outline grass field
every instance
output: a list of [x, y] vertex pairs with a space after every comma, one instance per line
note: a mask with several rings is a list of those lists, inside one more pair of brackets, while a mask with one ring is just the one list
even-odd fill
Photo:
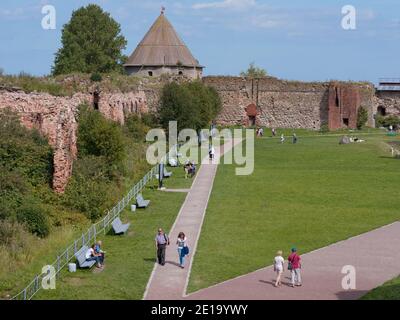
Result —
[[235, 166], [220, 165], [214, 185], [193, 265], [188, 291], [191, 292], [272, 264], [272, 260], [277, 250], [284, 250], [285, 256], [292, 246], [297, 246], [301, 254], [373, 229], [400, 219], [398, 189], [398, 182], [400, 178], [400, 161], [391, 157], [388, 148], [382, 141], [399, 140], [381, 135], [362, 136], [367, 142], [347, 145], [338, 145], [339, 137], [329, 136], [309, 136], [300, 139], [296, 146], [287, 141], [284, 145], [279, 144], [278, 139], [264, 138], [256, 140], [255, 171], [251, 176], [235, 176]]
[[[152, 270], [155, 260], [154, 237], [158, 227], [162, 227], [168, 232], [173, 223], [186, 196], [186, 193], [167, 193], [156, 190], [156, 181], [143, 192], [144, 197], [151, 200], [150, 206], [144, 210], [138, 210], [134, 213], [126, 209], [121, 218], [125, 222], [131, 222], [131, 226], [127, 235], [117, 236], [110, 234], [100, 237], [103, 242], [103, 250], [107, 251], [104, 271], [97, 273], [93, 267], [92, 270], [79, 270], [75, 273], [71, 274], [65, 269], [56, 284], [56, 290], [41, 290], [34, 299], [78, 299], [82, 300], [103, 299], [141, 299]], [[165, 181], [165, 186], [171, 188], [190, 187], [192, 179], [184, 180], [183, 168], [167, 168], [173, 172], [173, 176]]]
[[362, 296], [362, 300], [400, 300], [400, 275], [399, 277], [392, 280], [377, 288], [373, 290], [363, 297]]

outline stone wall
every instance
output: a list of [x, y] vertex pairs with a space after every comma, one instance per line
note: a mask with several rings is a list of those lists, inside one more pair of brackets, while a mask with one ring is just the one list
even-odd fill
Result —
[[[329, 89], [332, 83], [287, 81], [271, 77], [260, 79], [251, 79], [240, 77], [203, 77], [204, 83], [215, 88], [220, 95], [223, 103], [223, 109], [217, 119], [217, 123], [223, 125], [249, 125], [252, 116], [246, 111], [251, 104], [257, 105], [258, 109], [255, 121], [257, 126], [265, 126], [279, 128], [304, 128], [318, 130], [324, 124], [329, 124]], [[345, 94], [346, 88], [350, 88], [359, 94], [359, 100], [348, 100], [345, 104], [356, 103], [351, 108], [356, 110], [360, 104], [366, 106], [370, 113], [369, 125], [373, 125], [373, 116], [372, 111], [374, 103], [374, 88], [372, 84], [364, 83], [357, 84], [339, 83]]]
[[376, 101], [374, 110], [374, 114], [378, 113], [378, 108], [380, 107], [385, 109], [386, 115], [393, 115], [400, 116], [400, 92], [398, 91], [379, 91], [378, 93], [377, 91]]
[[64, 192], [69, 179], [72, 173], [73, 162], [77, 155], [77, 126], [78, 107], [83, 103], [93, 105], [95, 95], [98, 94], [96, 107], [108, 118], [122, 124], [126, 114], [133, 113], [143, 114], [149, 111], [145, 91], [141, 90], [136, 92], [124, 93], [79, 93], [75, 94], [71, 97], [58, 97], [43, 93], [28, 93], [18, 90], [8, 90], [3, 88], [0, 92], [0, 109], [9, 108], [15, 112], [20, 116], [21, 123], [28, 128], [36, 128], [47, 138], [54, 151], [54, 159], [53, 188], [56, 192], [60, 193]]

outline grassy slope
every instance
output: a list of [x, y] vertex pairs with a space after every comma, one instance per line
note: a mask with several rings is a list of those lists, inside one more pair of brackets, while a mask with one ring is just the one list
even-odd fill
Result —
[[400, 276], [396, 278], [373, 290], [363, 297], [362, 296], [362, 300], [400, 300]]
[[[35, 298], [36, 299], [141, 299], [152, 270], [155, 260], [154, 237], [158, 227], [162, 227], [166, 230], [170, 229], [186, 196], [186, 193], [168, 193], [157, 191], [154, 184], [148, 187], [143, 194], [145, 198], [151, 200], [150, 206], [146, 209], [132, 213], [127, 209], [122, 217], [123, 222], [131, 222], [130, 232], [124, 236], [107, 235], [102, 237], [104, 249], [107, 253], [106, 258], [106, 266], [103, 272], [94, 274], [93, 270], [79, 270], [74, 275], [64, 271], [61, 278], [57, 283], [57, 289], [53, 291], [47, 291], [41, 290]], [[169, 171], [173, 171], [173, 176], [165, 181], [165, 186], [169, 188], [175, 188], [183, 186], [190, 187], [191, 180], [184, 180], [182, 168], [168, 168]]]
[[399, 161], [389, 157], [380, 140], [389, 138], [381, 136], [362, 137], [368, 140], [365, 144], [338, 145], [339, 137], [311, 137], [300, 139], [299, 144], [295, 145], [288, 143], [280, 145], [276, 139], [256, 139], [255, 173], [250, 176], [234, 176], [234, 166], [223, 165], [219, 167], [194, 263], [189, 286], [191, 292], [239, 275], [247, 273], [270, 264], [276, 251], [281, 248], [287, 254], [291, 246], [296, 245], [303, 253], [373, 229], [399, 219], [398, 183], [400, 176]]

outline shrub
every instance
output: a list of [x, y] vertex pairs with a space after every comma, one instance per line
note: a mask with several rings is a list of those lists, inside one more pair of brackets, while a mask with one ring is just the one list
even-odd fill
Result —
[[50, 184], [52, 176], [53, 166], [53, 152], [46, 139], [40, 136], [37, 130], [29, 130], [22, 126], [15, 114], [7, 110], [0, 112], [0, 142], [0, 166], [3, 172], [8, 171], [18, 171], [20, 175], [26, 178], [34, 185], [41, 183], [45, 183]]
[[18, 209], [17, 214], [17, 218], [18, 222], [25, 224], [30, 232], [36, 234], [40, 237], [46, 237], [49, 233], [50, 230], [48, 221], [45, 214], [44, 215], [43, 210], [34, 200], [27, 198], [29, 199], [25, 199], [25, 203]]
[[397, 129], [400, 125], [400, 118], [394, 115], [384, 116], [377, 114], [375, 117], [375, 123], [377, 128], [383, 127], [387, 127], [386, 128], [391, 126], [395, 129]]
[[101, 156], [105, 157], [107, 160], [109, 165], [115, 168], [120, 167], [125, 154], [125, 148], [123, 132], [121, 127], [116, 123], [110, 120], [105, 119], [101, 113], [97, 111], [89, 109], [86, 105], [80, 108], [78, 138], [77, 144], [80, 157], [88, 155]]
[[131, 114], [126, 118], [125, 125], [128, 130], [130, 136], [131, 136], [136, 140], [144, 140], [145, 137], [150, 128], [135, 114]]
[[322, 123], [320, 128], [320, 132], [323, 133], [327, 133], [331, 130], [329, 130], [329, 125], [326, 123]]
[[357, 120], [357, 129], [360, 130], [364, 128], [368, 120], [368, 112], [364, 107], [360, 107], [358, 111]]
[[20, 253], [29, 251], [31, 242], [32, 241], [32, 237], [25, 229], [22, 224], [21, 224], [16, 221], [5, 219], [7, 220], [0, 220], [0, 245], [6, 248], [7, 253], [12, 256], [16, 256]]
[[96, 82], [100, 82], [102, 81], [102, 77], [101, 74], [97, 73], [93, 73], [90, 78], [92, 80], [90, 81]]

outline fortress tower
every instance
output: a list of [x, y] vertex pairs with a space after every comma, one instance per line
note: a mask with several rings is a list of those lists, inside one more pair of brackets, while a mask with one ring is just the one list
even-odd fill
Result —
[[163, 7], [160, 15], [124, 65], [125, 69], [129, 75], [138, 75], [154, 77], [164, 74], [182, 75], [194, 79], [202, 78], [202, 72], [204, 67], [200, 65], [198, 60], [196, 60], [187, 47], [179, 37], [171, 24], [165, 16]]

